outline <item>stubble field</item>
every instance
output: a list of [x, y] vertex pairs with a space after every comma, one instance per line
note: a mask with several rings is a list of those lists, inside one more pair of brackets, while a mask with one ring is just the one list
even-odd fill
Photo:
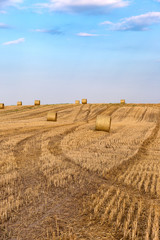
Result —
[[[90, 104], [84, 105], [63, 104], [59, 105], [25, 106], [10, 106], [0, 111], [0, 240], [30, 240], [34, 239], [41, 240], [99, 240], [125, 239], [142, 240], [160, 240], [160, 234], [160, 117], [160, 105], [104, 104]], [[95, 130], [95, 121], [98, 114], [112, 116], [112, 123], [110, 133]], [[46, 118], [48, 111], [58, 111], [58, 122], [47, 122]]]

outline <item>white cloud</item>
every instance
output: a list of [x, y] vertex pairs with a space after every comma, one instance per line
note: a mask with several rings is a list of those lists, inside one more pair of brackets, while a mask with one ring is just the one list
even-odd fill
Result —
[[130, 31], [128, 30], [135, 31], [143, 31], [148, 30], [151, 25], [160, 23], [160, 12], [150, 12], [145, 14], [144, 14], [123, 19], [119, 22], [118, 23], [114, 23], [107, 21], [106, 21], [100, 24], [103, 25], [110, 25], [110, 26], [112, 30], [123, 31]]
[[2, 8], [12, 6], [16, 6], [16, 5], [21, 3], [24, 1], [22, 0], [0, 0], [0, 8]]
[[42, 8], [47, 8], [52, 11], [59, 11], [78, 12], [100, 12], [105, 11], [111, 8], [121, 8], [129, 5], [129, 1], [125, 0], [50, 0], [49, 3], [42, 3], [36, 4], [37, 7]]
[[100, 35], [96, 34], [85, 33], [82, 32], [80, 33], [75, 34], [78, 36], [85, 37], [95, 37]]
[[11, 41], [9, 41], [2, 44], [5, 45], [18, 44], [24, 42], [26, 40], [23, 38], [19, 38], [19, 39]]

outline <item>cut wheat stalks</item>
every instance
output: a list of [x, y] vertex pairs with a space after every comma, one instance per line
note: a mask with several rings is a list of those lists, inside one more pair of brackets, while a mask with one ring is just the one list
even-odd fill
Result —
[[75, 100], [75, 104], [80, 104], [80, 101], [79, 100]]
[[57, 121], [57, 113], [55, 112], [49, 112], [47, 116], [47, 121]]
[[35, 100], [34, 106], [35, 105], [37, 105], [35, 106], [40, 105], [40, 100]]
[[125, 104], [125, 99], [122, 99], [121, 102], [121, 104]]
[[22, 106], [22, 101], [18, 101], [17, 104], [17, 106]]
[[82, 99], [82, 104], [87, 104], [87, 99]]
[[99, 131], [104, 131], [108, 132], [110, 131], [111, 123], [111, 117], [109, 116], [104, 116], [100, 115], [98, 116], [97, 117], [96, 121], [96, 125], [95, 129]]
[[0, 109], [4, 109], [4, 104], [2, 103], [0, 103]]

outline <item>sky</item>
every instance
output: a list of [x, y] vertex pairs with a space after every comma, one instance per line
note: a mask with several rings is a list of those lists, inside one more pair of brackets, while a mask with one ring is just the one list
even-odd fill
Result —
[[73, 103], [77, 99], [87, 98], [89, 103], [115, 103], [120, 102], [120, 99], [125, 99], [129, 103], [160, 103], [160, 0], [51, 0], [0, 0], [0, 101], [6, 105], [14, 105], [19, 101], [23, 101], [23, 104], [33, 104], [35, 99], [40, 99], [42, 104], [67, 103]]

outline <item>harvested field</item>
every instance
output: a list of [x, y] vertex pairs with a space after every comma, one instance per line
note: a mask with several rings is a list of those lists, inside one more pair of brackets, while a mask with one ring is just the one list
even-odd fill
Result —
[[[44, 239], [65, 240], [99, 240], [118, 240], [122, 239], [147, 240], [160, 240], [160, 120], [160, 105], [102, 104], [63, 104], [58, 105], [24, 106], [20, 107], [14, 106], [6, 107], [0, 114], [0, 217], [0, 239], [20, 240]], [[112, 116], [111, 132], [95, 131], [95, 122], [98, 114]], [[58, 122], [46, 121], [47, 112], [58, 112]]]

